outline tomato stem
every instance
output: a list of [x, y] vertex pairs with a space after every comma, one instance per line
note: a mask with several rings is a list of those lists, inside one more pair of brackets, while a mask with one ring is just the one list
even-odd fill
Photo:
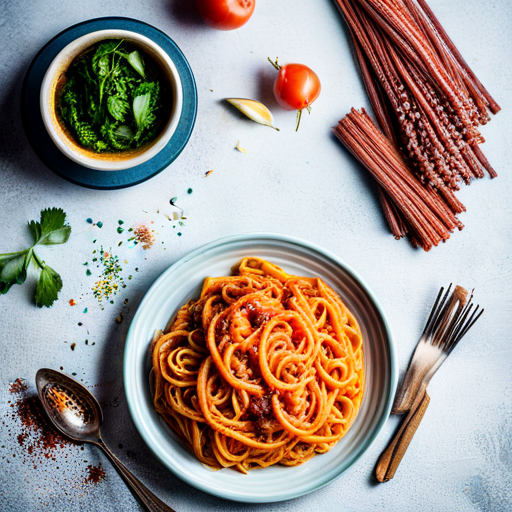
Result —
[[302, 112], [302, 110], [298, 110], [297, 113], [296, 131], [295, 129], [296, 133], [297, 132], [299, 128]]
[[270, 59], [270, 57], [268, 57], [268, 61], [273, 65], [275, 69], [279, 71], [281, 67], [278, 63], [278, 58], [277, 56], [275, 62]]

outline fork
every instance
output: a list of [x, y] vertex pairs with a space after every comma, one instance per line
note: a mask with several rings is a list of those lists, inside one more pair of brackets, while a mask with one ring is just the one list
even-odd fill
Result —
[[451, 283], [443, 296], [444, 288], [441, 288], [409, 365], [408, 369], [399, 390], [396, 395], [392, 410], [392, 414], [399, 414], [408, 413], [392, 440], [378, 460], [375, 471], [376, 478], [381, 482], [389, 481], [393, 477], [400, 462], [428, 406], [430, 399], [426, 391], [428, 385], [433, 376], [461, 339], [481, 316], [484, 310], [480, 309], [478, 304], [473, 310], [473, 292], [469, 292], [460, 286], [456, 286], [451, 296]]

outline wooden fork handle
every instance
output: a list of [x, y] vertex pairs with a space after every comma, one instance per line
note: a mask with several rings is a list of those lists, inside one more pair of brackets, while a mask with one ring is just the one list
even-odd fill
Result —
[[398, 467], [418, 427], [424, 415], [430, 401], [430, 398], [426, 391], [417, 397], [407, 415], [404, 419], [400, 427], [385, 450], [382, 453], [377, 462], [375, 470], [375, 476], [379, 482], [386, 482], [393, 478]]

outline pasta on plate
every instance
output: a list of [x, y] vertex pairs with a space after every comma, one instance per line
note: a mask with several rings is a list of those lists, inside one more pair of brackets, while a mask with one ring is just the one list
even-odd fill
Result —
[[180, 308], [168, 332], [157, 332], [152, 345], [152, 385], [155, 409], [202, 463], [216, 469], [232, 467], [242, 472], [279, 463], [288, 466], [298, 465], [318, 454], [327, 452], [344, 436], [354, 421], [364, 394], [363, 338], [357, 321], [335, 292], [320, 279], [289, 275], [276, 265], [259, 258], [247, 257], [233, 269], [233, 276], [206, 278], [199, 299], [190, 301]]

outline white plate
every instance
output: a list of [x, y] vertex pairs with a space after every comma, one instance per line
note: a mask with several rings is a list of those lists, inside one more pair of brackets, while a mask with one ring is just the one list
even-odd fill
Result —
[[[356, 462], [370, 446], [377, 436], [389, 415], [396, 387], [398, 371], [391, 332], [379, 303], [362, 279], [335, 255], [311, 243], [284, 235], [257, 233], [227, 237], [204, 246], [174, 264], [159, 277], [144, 297], [129, 329], [125, 350], [124, 377], [127, 400], [133, 420], [142, 437], [160, 461], [176, 475], [197, 488], [223, 498], [247, 502], [273, 502], [295, 498], [323, 487], [338, 477]], [[366, 386], [365, 395], [356, 419], [350, 430], [332, 450], [296, 467], [273, 466], [250, 471], [248, 475], [243, 475], [232, 469], [213, 471], [206, 468], [183, 445], [154, 410], [150, 394], [148, 377], [151, 365], [148, 349], [155, 330], [164, 328], [168, 321], [188, 299], [198, 297], [204, 277], [229, 275], [232, 266], [246, 256], [257, 256], [275, 263], [291, 274], [302, 276], [319, 276], [337, 292], [358, 321], [363, 333], [364, 343]]]

